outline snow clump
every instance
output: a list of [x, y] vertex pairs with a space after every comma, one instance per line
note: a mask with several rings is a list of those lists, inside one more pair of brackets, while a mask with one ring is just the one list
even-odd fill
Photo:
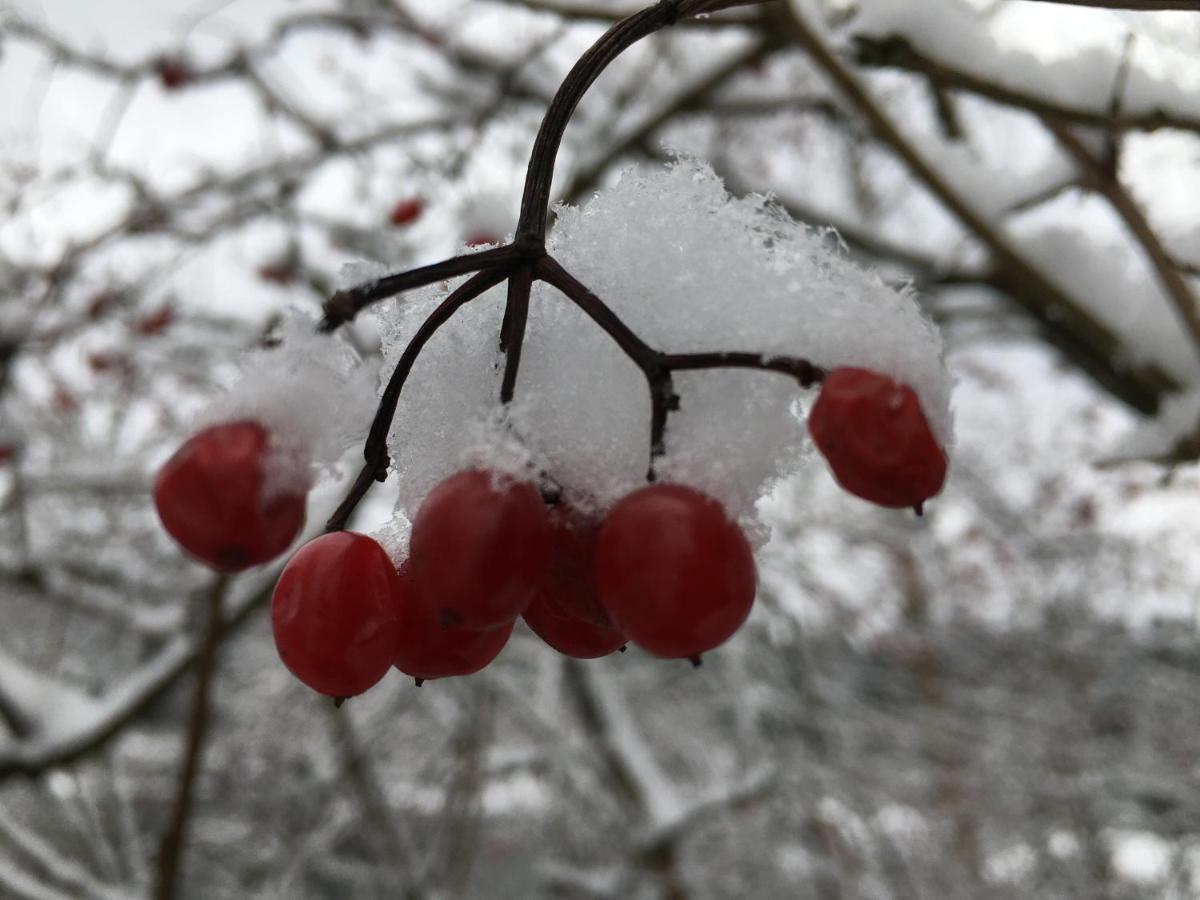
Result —
[[[765, 196], [731, 197], [709, 166], [683, 159], [668, 167], [627, 171], [617, 184], [580, 207], [560, 207], [548, 250], [644, 340], [662, 352], [741, 351], [804, 357], [821, 366], [861, 366], [884, 372], [914, 388], [943, 447], [950, 443], [949, 383], [939, 331], [920, 311], [911, 292], [895, 290], [845, 257], [824, 233], [793, 221]], [[426, 345], [404, 389], [389, 440], [400, 514], [410, 519], [431, 487], [461, 468], [487, 462], [480, 435], [500, 435], [493, 444], [503, 468], [535, 466], [561, 486], [575, 505], [601, 510], [645, 483], [649, 454], [650, 400], [642, 373], [603, 331], [554, 288], [539, 282], [534, 288], [514, 410], [499, 419], [495, 413], [504, 361], [498, 345], [506, 291], [504, 283], [467, 305]], [[660, 479], [688, 483], [718, 498], [754, 532], [754, 504], [776, 481], [797, 472], [811, 455], [801, 409], [816, 396], [780, 374], [740, 370], [677, 372], [673, 381], [681, 408], [669, 416], [665, 457], [655, 465]], [[421, 322], [460, 280], [433, 286], [377, 307], [385, 357], [383, 383]], [[514, 454], [513, 435], [525, 449]]]

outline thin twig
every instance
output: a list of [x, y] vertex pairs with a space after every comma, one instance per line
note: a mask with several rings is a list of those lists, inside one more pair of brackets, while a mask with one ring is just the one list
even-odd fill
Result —
[[1122, 219], [1145, 253], [1165, 292], [1172, 302], [1182, 323], [1192, 338], [1194, 348], [1200, 353], [1200, 313], [1195, 295], [1168, 253], [1137, 203], [1121, 183], [1116, 173], [1107, 171], [1089, 151], [1076, 135], [1066, 128], [1047, 121], [1048, 126], [1064, 149], [1077, 164], [1086, 177], [1086, 184], [1102, 194]]
[[987, 247], [993, 257], [999, 276], [1014, 285], [1008, 292], [1036, 321], [1049, 340], [1106, 390], [1140, 412], [1154, 413], [1163, 395], [1179, 388], [1175, 378], [1158, 366], [1147, 364], [1138, 368], [1118, 366], [1123, 350], [1119, 337], [1093, 313], [1029, 263], [1007, 237], [970, 204], [916, 149], [867, 91], [853, 72], [840, 60], [794, 6], [783, 7], [781, 25], [789, 30], [798, 44], [864, 118], [875, 133], [959, 221]]
[[490, 269], [478, 273], [450, 294], [428, 317], [406, 347], [383, 393], [364, 448], [365, 463], [346, 498], [326, 523], [326, 531], [343, 530], [352, 513], [374, 482], [386, 479], [390, 460], [387, 450], [387, 440], [402, 389], [420, 353], [429, 340], [461, 307], [503, 281], [510, 273], [505, 269]]
[[861, 36], [855, 38], [856, 47], [855, 62], [868, 67], [898, 69], [920, 75], [941, 88], [966, 91], [1010, 107], [1027, 111], [1043, 118], [1049, 117], [1078, 125], [1109, 129], [1115, 131], [1153, 131], [1161, 129], [1172, 129], [1200, 133], [1200, 118], [1177, 112], [1169, 113], [1161, 109], [1148, 109], [1138, 112], [1128, 112], [1110, 105], [1106, 108], [1073, 104], [1069, 101], [1050, 98], [1000, 83], [932, 58], [917, 50], [906, 38], [896, 35], [880, 38]]
[[341, 325], [352, 320], [366, 307], [381, 300], [440, 281], [476, 272], [489, 271], [509, 266], [518, 258], [514, 248], [506, 246], [466, 254], [414, 269], [376, 279], [336, 293], [324, 304], [324, 317], [319, 327], [322, 332], [331, 332]]
[[[628, 16], [633, 10], [620, 11], [608, 6], [593, 4], [562, 3], [555, 0], [505, 0], [509, 5], [522, 7], [537, 12], [551, 13], [567, 20], [607, 22], [616, 22]], [[718, 28], [734, 26], [753, 26], [759, 23], [756, 17], [743, 15], [724, 15], [717, 17], [693, 18], [676, 23], [681, 27]]]
[[681, 113], [699, 108], [735, 75], [749, 66], [761, 61], [780, 45], [778, 36], [769, 31], [767, 36], [747, 49], [738, 53], [702, 78], [605, 149], [604, 153], [570, 176], [569, 184], [563, 194], [568, 203], [575, 203], [595, 189], [605, 171], [616, 161], [648, 140], [671, 120]]
[[1140, 11], [1144, 12], [1153, 11], [1200, 11], [1200, 3], [1195, 0], [1026, 0], [1026, 2], [1038, 2], [1094, 8]]
[[217, 651], [221, 638], [222, 604], [228, 580], [227, 575], [218, 575], [214, 580], [209, 596], [207, 631], [197, 662], [196, 685], [188, 726], [187, 741], [171, 818], [162, 838], [159, 851], [154, 896], [157, 900], [172, 900], [176, 895], [179, 873], [179, 866], [187, 835], [197, 774], [200, 768], [210, 723], [210, 705], [209, 698]]

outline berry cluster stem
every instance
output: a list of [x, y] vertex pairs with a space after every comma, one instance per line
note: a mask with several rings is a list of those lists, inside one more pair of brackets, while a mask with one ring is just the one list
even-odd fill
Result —
[[672, 377], [675, 371], [724, 368], [740, 368], [781, 373], [796, 379], [803, 388], [821, 381], [825, 371], [804, 359], [736, 351], [665, 353], [647, 344], [595, 294], [547, 253], [545, 240], [555, 164], [565, 131], [580, 100], [603, 71], [634, 43], [682, 19], [740, 6], [765, 4], [770, 0], [663, 0], [613, 25], [575, 64], [554, 96], [537, 134], [531, 154], [517, 229], [513, 241], [505, 246], [458, 256], [440, 262], [373, 280], [334, 294], [325, 305], [320, 330], [331, 332], [374, 303], [420, 287], [465, 275], [472, 275], [433, 311], [406, 347], [384, 391], [364, 449], [365, 463], [345, 499], [326, 524], [327, 531], [343, 530], [356, 507], [374, 482], [385, 480], [391, 461], [387, 452], [387, 439], [403, 387], [425, 343], [462, 307], [507, 279], [508, 291], [499, 344], [507, 359], [499, 395], [502, 403], [510, 403], [514, 398], [534, 281], [542, 281], [554, 287], [596, 323], [641, 370], [646, 379], [651, 403], [649, 480], [654, 481], [654, 460], [665, 453], [665, 439], [669, 413], [680, 408]]

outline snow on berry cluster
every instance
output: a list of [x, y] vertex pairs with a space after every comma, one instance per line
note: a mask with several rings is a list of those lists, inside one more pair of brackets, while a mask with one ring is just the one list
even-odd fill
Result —
[[[772, 483], [803, 466], [809, 437], [846, 491], [883, 506], [918, 508], [943, 487], [949, 431], [948, 384], [939, 336], [908, 293], [894, 291], [844, 258], [826, 235], [798, 226], [762, 197], [731, 198], [710, 168], [682, 161], [665, 170], [626, 176], [582, 209], [562, 208], [548, 249], [644, 339], [668, 353], [727, 351], [805, 358], [818, 367], [821, 388], [805, 419], [796, 381], [774, 372], [713, 370], [675, 373], [679, 407], [670, 416], [664, 455], [654, 461], [655, 483], [647, 485], [649, 399], [643, 374], [582, 312], [541, 284], [534, 291], [516, 402], [497, 408], [503, 290], [495, 290], [468, 304], [426, 347], [404, 389], [387, 446], [400, 494], [394, 520], [375, 537], [335, 529], [300, 548], [285, 566], [273, 595], [272, 618], [278, 650], [291, 671], [316, 691], [341, 699], [367, 690], [393, 666], [420, 681], [478, 671], [499, 654], [519, 617], [555, 650], [582, 659], [610, 654], [630, 642], [660, 657], [698, 659], [734, 634], [749, 615], [756, 588], [753, 506]], [[191, 554], [219, 571], [240, 571], [280, 555], [300, 533], [311, 476], [365, 432], [378, 391], [363, 388], [364, 370], [333, 341], [291, 328], [282, 347], [250, 365], [242, 385], [158, 473], [154, 498], [165, 528]], [[385, 381], [417, 327], [452, 288], [441, 284], [380, 313]]]
[[[626, 172], [618, 183], [580, 208], [560, 207], [548, 250], [646, 341], [669, 352], [738, 350], [804, 357], [823, 367], [857, 366], [883, 372], [914, 389], [940, 445], [948, 447], [950, 382], [943, 364], [941, 336], [907, 291], [896, 291], [839, 253], [834, 236], [799, 225], [763, 196], [732, 198], [709, 166], [688, 159], [666, 168]], [[610, 338], [552, 288], [536, 284], [513, 414], [534, 458], [545, 462], [563, 484], [580, 486], [596, 509], [606, 508], [645, 480], [649, 405], [644, 378]], [[671, 416], [665, 457], [656, 464], [661, 478], [694, 486], [719, 499], [759, 544], [768, 535], [754, 526], [754, 505], [776, 479], [788, 477], [804, 465], [808, 444], [794, 381], [754, 371], [701, 371], [676, 374], [681, 409]], [[463, 309], [428, 345], [412, 373], [391, 432], [390, 449], [401, 492], [397, 511], [409, 516], [430, 488], [461, 465], [465, 453], [478, 449], [478, 426], [495, 408], [500, 357], [497, 342], [504, 306], [503, 285]], [[381, 313], [388, 372], [419, 325], [448, 291], [446, 286], [415, 294]]]

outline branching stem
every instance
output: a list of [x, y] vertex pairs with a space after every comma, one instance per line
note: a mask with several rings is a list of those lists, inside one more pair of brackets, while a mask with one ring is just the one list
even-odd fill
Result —
[[508, 294], [499, 343], [507, 358], [500, 393], [501, 403], [510, 404], [515, 394], [534, 280], [541, 280], [555, 287], [605, 331], [646, 377], [651, 405], [649, 480], [654, 481], [654, 460], [665, 452], [665, 435], [669, 413], [680, 407], [673, 383], [673, 371], [739, 367], [791, 375], [805, 388], [822, 379], [823, 370], [804, 359], [743, 352], [665, 353], [648, 345], [597, 296], [546, 252], [545, 239], [555, 163], [565, 131], [580, 100], [599, 76], [621, 53], [643, 38], [682, 19], [740, 6], [761, 5], [769, 0], [662, 0], [616, 23], [576, 63], [554, 97], [537, 134], [530, 159], [515, 239], [504, 247], [466, 255], [371, 281], [336, 294], [326, 303], [322, 331], [332, 331], [374, 302], [441, 280], [470, 273], [477, 273], [447, 297], [422, 325], [404, 351], [383, 394], [364, 449], [365, 463], [345, 499], [326, 525], [328, 531], [341, 530], [374, 482], [385, 480], [390, 463], [386, 444], [401, 391], [424, 345], [460, 307], [507, 279]]

